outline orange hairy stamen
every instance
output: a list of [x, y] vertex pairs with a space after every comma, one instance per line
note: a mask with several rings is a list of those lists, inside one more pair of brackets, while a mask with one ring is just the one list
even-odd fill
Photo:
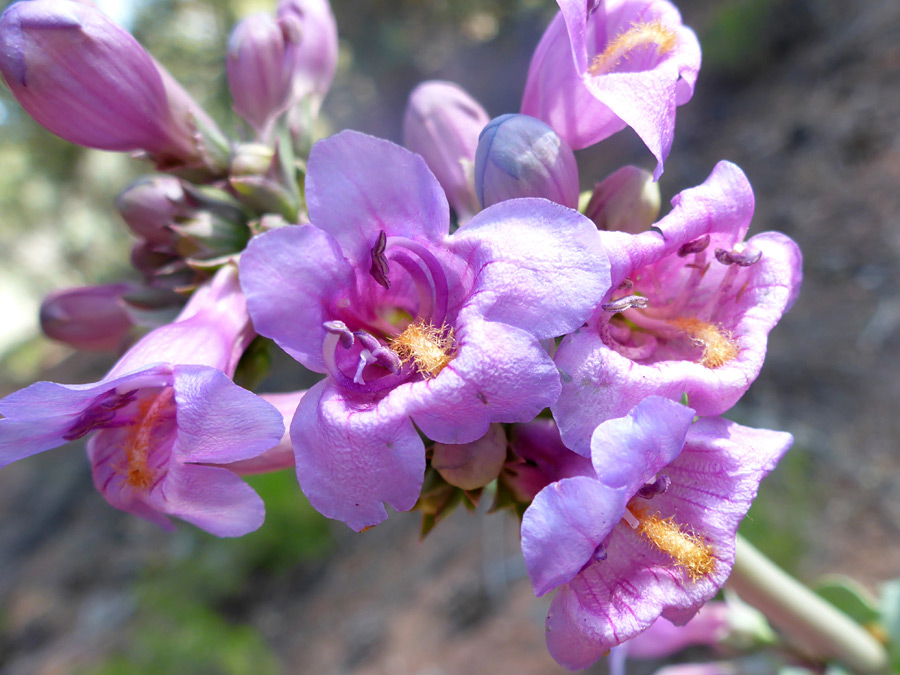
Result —
[[400, 335], [393, 339], [390, 347], [400, 358], [403, 363], [412, 361], [418, 371], [422, 373], [424, 377], [429, 378], [435, 377], [455, 356], [455, 345], [452, 328], [446, 326], [436, 327], [426, 322], [420, 320], [409, 325]]
[[632, 23], [629, 29], [619, 34], [610, 42], [602, 53], [595, 56], [588, 70], [591, 75], [597, 75], [611, 72], [624, 59], [628, 59], [630, 52], [638, 48], [646, 46], [655, 46], [657, 58], [674, 50], [677, 44], [677, 35], [671, 30], [665, 27], [661, 21], [657, 20], [649, 23], [639, 22]]
[[637, 531], [647, 539], [654, 546], [671, 557], [677, 566], [683, 569], [694, 582], [711, 574], [715, 568], [715, 560], [712, 554], [712, 547], [700, 536], [686, 531], [670, 517], [663, 519], [658, 513], [650, 516], [630, 508], [638, 521]]
[[136, 488], [145, 489], [152, 485], [157, 474], [149, 465], [149, 456], [154, 440], [154, 432], [162, 420], [163, 414], [171, 403], [175, 392], [171, 387], [167, 387], [158, 396], [147, 398], [139, 403], [137, 420], [131, 427], [125, 440], [126, 466], [124, 470], [126, 478], [126, 483]]
[[703, 351], [700, 361], [703, 366], [714, 369], [726, 364], [735, 359], [740, 354], [740, 349], [730, 332], [710, 323], [695, 318], [681, 317], [669, 321], [669, 323], [690, 337], [693, 343], [701, 347]]

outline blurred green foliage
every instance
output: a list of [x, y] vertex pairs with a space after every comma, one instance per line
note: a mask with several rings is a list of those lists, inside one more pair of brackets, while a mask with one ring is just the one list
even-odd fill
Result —
[[311, 573], [307, 568], [330, 552], [333, 544], [329, 522], [312, 508], [300, 491], [292, 470], [252, 477], [247, 480], [265, 500], [267, 513], [266, 522], [259, 530], [239, 539], [220, 539], [183, 525], [173, 540], [173, 550], [161, 551], [157, 558], [149, 561], [134, 589], [138, 605], [127, 642], [118, 646], [106, 661], [89, 672], [108, 675], [142, 672], [179, 673], [257, 673], [261, 675], [280, 672], [278, 661], [257, 630], [247, 623], [239, 608], [253, 600], [251, 593], [285, 584], [290, 575]]
[[822, 507], [821, 498], [809, 478], [811, 471], [811, 455], [808, 449], [796, 444], [787, 453], [773, 472], [761, 483], [758, 496], [740, 527], [740, 533], [777, 564], [792, 573], [796, 573], [799, 560], [808, 549], [812, 534], [807, 528], [814, 510]]

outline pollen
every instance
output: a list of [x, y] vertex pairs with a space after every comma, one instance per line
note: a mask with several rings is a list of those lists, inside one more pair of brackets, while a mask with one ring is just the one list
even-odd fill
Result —
[[673, 326], [690, 337], [691, 341], [703, 350], [700, 363], [707, 368], [716, 369], [734, 360], [740, 354], [740, 349], [730, 331], [715, 325], [695, 318], [683, 317], [668, 321]]
[[408, 325], [406, 329], [392, 341], [390, 347], [400, 358], [403, 363], [412, 362], [418, 371], [427, 379], [437, 376], [444, 367], [455, 357], [456, 348], [453, 333], [453, 329], [445, 325], [438, 328], [426, 322], [420, 320]]
[[[685, 571], [693, 582], [711, 574], [715, 568], [715, 561], [710, 544], [695, 533], [687, 531], [670, 517], [665, 519], [656, 514], [648, 516], [638, 511], [635, 514], [638, 520], [637, 531], [647, 539], [652, 545], [672, 558], [677, 566]], [[630, 507], [633, 513], [634, 508]]]
[[674, 50], [677, 43], [677, 34], [663, 25], [661, 21], [657, 20], [648, 23], [642, 22], [632, 23], [629, 29], [621, 33], [611, 40], [603, 52], [595, 56], [588, 70], [591, 75], [598, 75], [608, 73], [615, 69], [622, 61], [629, 58], [632, 51], [642, 47], [654, 46], [658, 58]]
[[156, 471], [150, 466], [149, 456], [155, 440], [154, 436], [157, 428], [167, 415], [165, 414], [171, 403], [174, 395], [174, 389], [166, 387], [158, 396], [146, 398], [139, 403], [136, 421], [131, 427], [124, 443], [126, 462], [122, 470], [127, 484], [137, 489], [147, 489], [152, 485], [156, 477]]

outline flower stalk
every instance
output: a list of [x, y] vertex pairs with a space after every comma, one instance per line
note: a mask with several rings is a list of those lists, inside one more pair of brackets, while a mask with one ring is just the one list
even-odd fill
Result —
[[727, 585], [739, 594], [741, 598], [765, 614], [768, 619], [788, 636], [790, 642], [803, 653], [821, 659], [836, 659], [855, 673], [876, 675], [890, 672], [887, 651], [871, 634], [849, 617], [778, 567], [745, 539], [738, 535], [736, 545], [736, 560]]

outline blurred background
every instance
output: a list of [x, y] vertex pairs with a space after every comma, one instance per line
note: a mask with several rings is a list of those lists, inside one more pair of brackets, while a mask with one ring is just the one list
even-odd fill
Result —
[[[661, 182], [664, 200], [704, 180], [718, 159], [730, 159], [746, 170], [758, 198], [751, 234], [775, 228], [798, 240], [805, 255], [805, 282], [798, 304], [771, 334], [768, 360], [758, 381], [729, 416], [744, 424], [789, 430], [796, 446], [767, 481], [742, 531], [760, 548], [807, 583], [833, 571], [853, 575], [872, 590], [900, 573], [900, 226], [900, 4], [893, 0], [846, 3], [836, 0], [685, 0], [678, 5], [703, 45], [704, 62], [693, 101], [678, 110], [676, 141]], [[517, 547], [517, 523], [510, 517], [457, 512], [420, 543], [418, 514], [395, 514], [375, 531], [360, 535], [320, 517], [307, 506], [290, 472], [251, 479], [268, 504], [264, 528], [238, 541], [217, 540], [183, 524], [172, 535], [108, 506], [93, 488], [82, 445], [75, 444], [7, 467], [0, 474], [0, 673], [399, 673], [562, 672], [546, 653], [542, 632], [547, 601], [534, 600]], [[78, 354], [38, 335], [37, 311], [41, 298], [54, 288], [128, 278], [129, 237], [112, 204], [116, 193], [149, 167], [117, 155], [79, 148], [55, 138], [32, 122], [3, 90], [0, 103], [0, 396], [42, 378], [69, 383], [98, 380], [115, 356]], [[332, 0], [342, 41], [339, 71], [323, 109], [330, 129], [353, 128], [399, 142], [403, 108], [409, 91], [422, 79], [454, 79], [495, 115], [517, 111], [531, 53], [557, 6], [550, 0]], [[240, 16], [274, 6], [241, 0], [113, 0], [97, 3], [128, 27], [227, 130], [237, 126], [229, 105], [223, 62], [228, 31]], [[583, 190], [626, 162], [652, 169], [652, 158], [629, 130], [578, 154]], [[289, 367], [271, 387], [296, 388], [297, 371]], [[630, 672], [651, 672], [654, 666], [637, 664]]]

